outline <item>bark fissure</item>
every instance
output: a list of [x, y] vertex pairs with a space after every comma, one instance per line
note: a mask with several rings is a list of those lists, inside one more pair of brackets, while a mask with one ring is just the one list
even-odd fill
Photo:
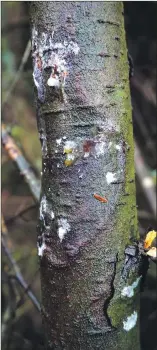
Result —
[[107, 320], [108, 326], [112, 328], [110, 329], [114, 329], [116, 328], [112, 326], [112, 322], [110, 317], [109, 317], [107, 309], [108, 309], [109, 305], [111, 300], [114, 296], [115, 289], [114, 284], [116, 273], [117, 264], [118, 258], [118, 254], [117, 252], [116, 257], [115, 257], [109, 261], [107, 261], [108, 263], [113, 265], [113, 272], [111, 282], [111, 289], [109, 297], [105, 300], [104, 307], [104, 313]]

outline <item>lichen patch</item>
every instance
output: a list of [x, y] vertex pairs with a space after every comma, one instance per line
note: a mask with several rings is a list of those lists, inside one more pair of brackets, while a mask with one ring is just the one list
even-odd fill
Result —
[[61, 242], [62, 242], [65, 236], [70, 230], [71, 229], [69, 224], [67, 220], [68, 219], [62, 218], [58, 220], [58, 234], [60, 241]]
[[127, 317], [126, 321], [123, 321], [123, 328], [125, 331], [129, 331], [133, 328], [134, 328], [137, 322], [137, 320], [138, 316], [136, 311], [134, 311], [131, 315]]
[[108, 172], [107, 171], [106, 177], [107, 183], [110, 184], [117, 180], [116, 175], [116, 173]]
[[40, 244], [37, 244], [38, 252], [38, 256], [42, 257], [45, 249], [46, 249], [46, 245], [44, 241], [43, 242], [41, 246], [38, 245]]
[[136, 281], [133, 282], [132, 285], [126, 286], [124, 287], [121, 293], [121, 296], [130, 298], [134, 296], [134, 291], [138, 285], [140, 280], [142, 276], [141, 276], [137, 278]]

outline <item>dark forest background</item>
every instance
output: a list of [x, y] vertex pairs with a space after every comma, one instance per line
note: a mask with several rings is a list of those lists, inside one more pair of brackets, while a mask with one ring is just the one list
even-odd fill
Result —
[[[41, 170], [41, 153], [37, 130], [34, 99], [34, 86], [32, 78], [32, 65], [30, 41], [29, 2], [6, 1], [1, 3], [1, 19], [2, 27], [1, 31], [2, 91], [2, 173], [2, 271], [2, 349], [7, 350], [42, 349], [44, 339], [39, 308], [40, 298], [40, 281], [36, 241], [36, 231]], [[125, 25], [128, 48], [134, 64], [134, 74], [130, 82], [133, 111], [133, 121], [134, 129], [135, 151], [136, 184], [139, 227], [141, 237], [145, 236], [147, 230], [150, 226], [157, 230], [156, 215], [156, 208], [157, 130], [156, 101], [157, 35], [156, 29], [157, 7], [157, 2], [131, 2], [124, 2]], [[141, 294], [141, 350], [157, 350], [156, 330], [157, 312], [156, 277], [156, 264], [151, 261], [147, 276], [144, 290]], [[8, 144], [12, 145], [14, 152], [9, 152]]]

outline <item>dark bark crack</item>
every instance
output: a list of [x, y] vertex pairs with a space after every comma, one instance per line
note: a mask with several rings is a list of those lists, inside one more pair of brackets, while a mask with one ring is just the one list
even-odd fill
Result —
[[112, 326], [111, 320], [108, 314], [108, 309], [110, 302], [114, 296], [115, 291], [114, 282], [116, 274], [116, 268], [118, 260], [118, 252], [115, 257], [112, 259], [106, 261], [107, 263], [112, 264], [113, 264], [113, 272], [110, 286], [111, 290], [109, 295], [107, 299], [105, 300], [104, 307], [104, 314], [107, 321], [108, 325], [111, 329], [115, 329], [116, 328]]

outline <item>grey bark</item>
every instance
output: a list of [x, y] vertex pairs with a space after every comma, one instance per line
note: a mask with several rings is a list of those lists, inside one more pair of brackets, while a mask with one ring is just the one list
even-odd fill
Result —
[[[46, 335], [48, 349], [100, 349], [139, 349], [138, 310], [139, 254], [133, 240], [138, 238], [137, 227], [135, 195], [132, 124], [127, 55], [124, 27], [122, 3], [117, 2], [49, 2], [31, 2], [33, 72], [36, 91], [38, 128], [42, 146], [43, 166], [42, 189], [38, 230], [38, 252], [40, 259], [42, 299], [42, 317]], [[123, 289], [129, 285], [131, 289]]]

